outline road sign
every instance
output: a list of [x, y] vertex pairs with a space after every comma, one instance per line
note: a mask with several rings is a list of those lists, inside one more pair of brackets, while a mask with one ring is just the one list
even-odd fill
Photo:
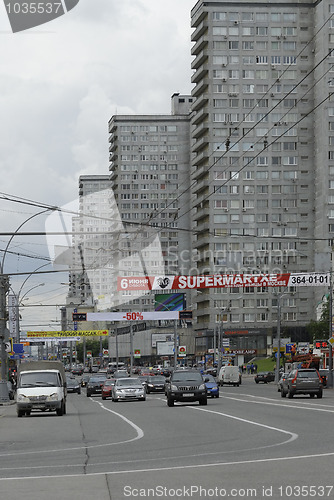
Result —
[[179, 346], [179, 356], [186, 356], [186, 346]]
[[47, 338], [54, 337], [52, 338], [73, 337], [80, 337], [85, 336], [83, 337], [100, 336], [108, 336], [108, 330], [86, 330], [84, 331], [79, 330], [75, 331], [27, 331], [27, 338]]
[[192, 310], [182, 310], [184, 311], [179, 311], [179, 317], [180, 321], [182, 319], [186, 320], [184, 319], [192, 319]]
[[8, 341], [5, 341], [5, 351], [8, 353], [12, 353], [13, 351], [13, 341], [11, 337]]
[[87, 313], [87, 321], [125, 321], [158, 320], [168, 320], [179, 319], [179, 311], [161, 311], [141, 312], [137, 312], [134, 311], [130, 312], [123, 312]]
[[82, 313], [74, 312], [73, 311], [72, 316], [73, 321], [87, 321], [87, 313]]

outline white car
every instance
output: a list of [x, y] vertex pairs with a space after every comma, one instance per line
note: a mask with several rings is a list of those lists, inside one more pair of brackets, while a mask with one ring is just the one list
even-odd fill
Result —
[[116, 380], [112, 390], [112, 401], [116, 402], [122, 400], [137, 400], [146, 401], [146, 392], [145, 388], [139, 378], [121, 378]]

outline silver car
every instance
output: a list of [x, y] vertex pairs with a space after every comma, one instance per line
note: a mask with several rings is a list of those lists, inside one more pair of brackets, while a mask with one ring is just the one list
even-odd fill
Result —
[[112, 401], [116, 402], [122, 400], [137, 400], [146, 401], [146, 391], [141, 382], [138, 378], [121, 378], [116, 380], [112, 390]]
[[282, 382], [281, 396], [285, 398], [287, 394], [290, 399], [295, 395], [302, 394], [309, 394], [312, 399], [316, 394], [318, 398], [322, 398], [323, 392], [323, 385], [322, 380], [317, 370], [313, 368], [301, 369], [303, 368], [299, 368], [291, 371], [289, 374]]

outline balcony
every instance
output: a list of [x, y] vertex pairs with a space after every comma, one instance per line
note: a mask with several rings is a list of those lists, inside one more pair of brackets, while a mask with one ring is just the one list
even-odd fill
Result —
[[206, 21], [201, 21], [203, 22], [200, 22], [195, 30], [192, 34], [191, 37], [191, 41], [195, 42], [208, 31], [208, 26]]
[[205, 148], [207, 148], [209, 144], [209, 138], [208, 136], [204, 136], [200, 139], [195, 141], [191, 149], [192, 152], [198, 152]]
[[198, 54], [192, 62], [191, 67], [193, 69], [197, 69], [200, 65], [205, 63], [208, 59], [208, 54], [206, 50], [202, 50], [202, 51], [198, 53]]
[[210, 78], [206, 77], [201, 80], [202, 81], [197, 82], [197, 84], [194, 88], [192, 92], [192, 96], [194, 97], [197, 97], [202, 94], [206, 92], [204, 91], [208, 88], [209, 84], [209, 79]]
[[207, 104], [209, 99], [208, 94], [204, 93], [206, 94], [203, 94], [194, 101], [191, 108], [193, 112], [194, 111], [198, 111], [199, 110]]
[[202, 123], [192, 130], [192, 137], [196, 139], [200, 137], [206, 133], [209, 129], [209, 125], [207, 121], [206, 121]]
[[209, 69], [209, 65], [207, 64], [203, 64], [202, 66], [198, 67], [191, 77], [191, 81], [192, 83], [196, 83], [203, 78], [208, 75]]

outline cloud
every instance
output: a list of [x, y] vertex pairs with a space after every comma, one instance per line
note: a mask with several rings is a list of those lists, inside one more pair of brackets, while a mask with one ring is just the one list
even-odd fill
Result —
[[[12, 34], [4, 5], [0, 17], [0, 35], [2, 43], [0, 66], [0, 146], [1, 192], [54, 205], [62, 206], [78, 197], [78, 176], [85, 174], [109, 174], [108, 121], [113, 114], [162, 114], [170, 112], [170, 97], [174, 92], [191, 93], [190, 11], [196, 0], [99, 0], [80, 0], [77, 6], [68, 13], [49, 23], [24, 32]], [[0, 221], [2, 230], [15, 231], [19, 224], [39, 209], [0, 201]], [[47, 255], [47, 247], [33, 238], [15, 237], [9, 248]], [[44, 230], [45, 217], [39, 215], [23, 227], [27, 230]], [[15, 272], [20, 271], [27, 266], [27, 259], [8, 256], [8, 263], [15, 262]], [[37, 269], [39, 261], [35, 264], [30, 262], [30, 269]]]

